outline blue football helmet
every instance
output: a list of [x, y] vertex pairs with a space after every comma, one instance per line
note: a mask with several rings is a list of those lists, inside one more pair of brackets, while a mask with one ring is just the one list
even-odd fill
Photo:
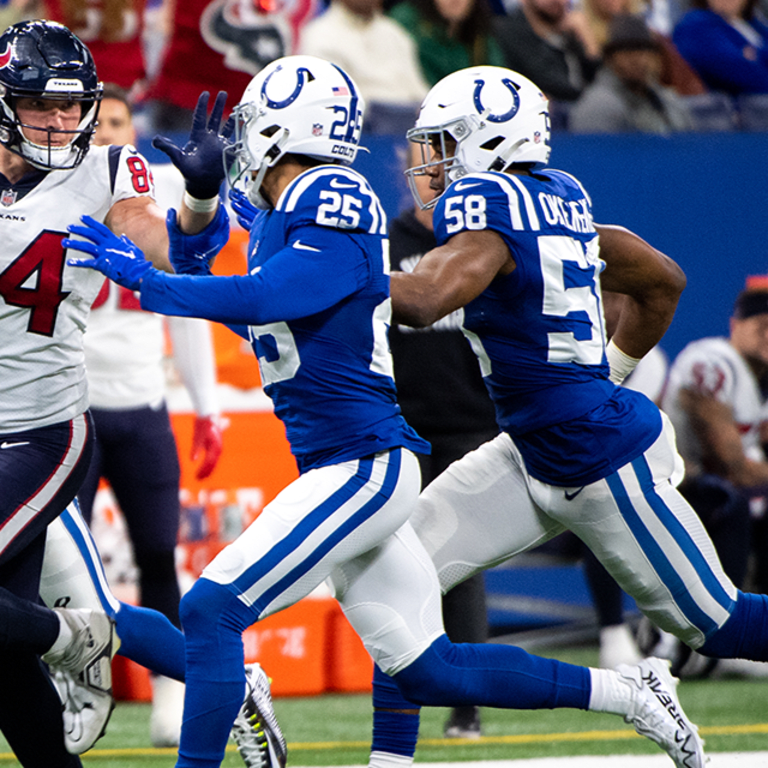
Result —
[[[98, 80], [94, 61], [86, 46], [68, 29], [59, 23], [43, 20], [19, 22], [7, 28], [0, 37], [0, 143], [35, 167], [44, 170], [75, 168], [83, 159], [89, 148], [96, 124], [103, 86]], [[66, 133], [74, 133], [74, 138], [64, 146], [51, 145], [50, 136], [58, 130], [49, 127], [47, 144], [32, 143], [24, 134], [25, 125], [20, 122], [16, 109], [18, 98], [33, 97], [79, 103], [81, 107], [81, 119], [76, 129]]]

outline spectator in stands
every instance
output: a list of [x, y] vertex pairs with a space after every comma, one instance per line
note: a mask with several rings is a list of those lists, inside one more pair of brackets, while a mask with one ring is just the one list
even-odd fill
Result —
[[693, 129], [693, 123], [689, 110], [683, 99], [671, 89], [660, 85], [659, 80], [661, 65], [661, 47], [642, 17], [628, 14], [614, 16], [610, 24], [609, 37], [603, 49], [604, 61], [593, 83], [587, 87], [569, 114], [569, 129], [578, 133], [604, 133], [637, 132], [663, 134]]
[[768, 93], [768, 24], [755, 11], [757, 0], [691, 0], [692, 9], [682, 17], [674, 29], [673, 39], [679, 51], [698, 74], [710, 90], [724, 92], [734, 96], [745, 94]]
[[[418, 455], [424, 487], [451, 463], [498, 434], [495, 412], [483, 380], [477, 358], [461, 330], [463, 311], [458, 310], [433, 325], [420, 329], [392, 324], [389, 335], [399, 402], [404, 417], [432, 446], [432, 455]], [[454, 643], [483, 643], [489, 639], [484, 575], [479, 573], [456, 586], [443, 597], [443, 618], [448, 636]], [[432, 210], [413, 205], [391, 221], [389, 231], [391, 266], [394, 271], [412, 271], [423, 255], [436, 245], [432, 222]], [[480, 710], [473, 705], [453, 707], [443, 732], [447, 738], [478, 738], [481, 734]], [[429, 175], [414, 177], [423, 199], [429, 199]], [[420, 148], [416, 143], [409, 143], [410, 167], [421, 162]]]
[[487, 0], [404, 0], [391, 9], [390, 16], [399, 22], [416, 41], [421, 69], [429, 85], [433, 85], [445, 76], [465, 67], [485, 64], [499, 66], [505, 66], [505, 60], [499, 44], [492, 34], [492, 23], [493, 13]]
[[239, 0], [176, 0], [173, 11], [170, 36], [165, 50], [157, 79], [150, 85], [146, 97], [152, 132], [187, 132], [191, 125], [191, 116], [201, 91], [206, 90], [215, 95], [220, 89], [232, 93], [242, 93], [254, 75], [272, 60], [296, 52], [302, 25], [316, 13], [320, 0], [298, 0], [294, 2], [274, 5], [266, 0], [244, 3]]
[[63, 23], [87, 44], [94, 58], [100, 78], [103, 82], [111, 82], [128, 91], [132, 98], [140, 95], [145, 86], [146, 70], [142, 40], [146, 0], [103, 0], [99, 4], [88, 0], [45, 0], [45, 10], [47, 18]]
[[567, 128], [569, 106], [579, 97], [587, 83], [591, 82], [600, 64], [600, 50], [592, 36], [582, 12], [573, 9], [570, 0], [519, 0], [519, 4], [506, 15], [496, 16], [493, 21], [495, 36], [503, 52], [506, 66], [532, 80], [550, 100], [550, 118], [553, 131]]
[[412, 127], [420, 103], [429, 88], [422, 73], [414, 40], [399, 24], [384, 14], [382, 0], [332, 0], [325, 12], [308, 23], [302, 32], [300, 53], [317, 56], [341, 66], [354, 80], [366, 101], [366, 123], [377, 105], [403, 109], [403, 126]]
[[679, 95], [693, 95], [705, 93], [707, 89], [698, 76], [680, 54], [669, 35], [668, 25], [663, 30], [653, 26], [659, 23], [658, 15], [653, 12], [660, 3], [653, 3], [650, 10], [642, 0], [581, 0], [581, 7], [592, 34], [601, 50], [607, 42], [610, 22], [616, 15], [630, 13], [644, 16], [653, 35], [660, 46], [661, 58], [661, 71], [659, 75], [659, 81], [662, 85], [672, 87]]

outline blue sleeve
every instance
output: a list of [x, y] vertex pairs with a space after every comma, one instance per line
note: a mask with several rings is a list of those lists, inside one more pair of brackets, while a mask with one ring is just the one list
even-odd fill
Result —
[[178, 225], [177, 212], [172, 208], [168, 210], [166, 218], [166, 226], [169, 238], [169, 257], [176, 274], [194, 274], [203, 275], [210, 274], [210, 263], [226, 244], [229, 238], [229, 218], [225, 207], [220, 204], [212, 221], [200, 232], [194, 235], [189, 235], [182, 232]]
[[366, 255], [353, 236], [334, 230], [309, 225], [293, 233], [293, 242], [273, 256], [251, 274], [231, 276], [171, 275], [153, 270], [141, 283], [141, 305], [143, 309], [169, 315], [197, 317], [232, 325], [257, 325], [306, 317], [335, 305], [359, 289], [370, 278]]

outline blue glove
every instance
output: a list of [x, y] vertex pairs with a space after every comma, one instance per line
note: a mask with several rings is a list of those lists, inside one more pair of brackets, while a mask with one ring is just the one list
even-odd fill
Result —
[[236, 213], [238, 222], [243, 229], [250, 232], [258, 210], [248, 199], [242, 191], [232, 188], [229, 192], [228, 196], [233, 210]]
[[71, 266], [94, 268], [115, 282], [133, 291], [140, 289], [142, 279], [154, 269], [141, 250], [124, 235], [119, 237], [103, 224], [86, 215], [80, 219], [86, 226], [70, 225], [67, 230], [71, 233], [87, 239], [83, 240], [63, 239], [62, 244], [65, 248], [75, 249], [91, 255], [91, 259], [70, 259], [66, 262]]
[[226, 92], [220, 91], [217, 96], [209, 118], [207, 119], [207, 112], [209, 93], [205, 90], [199, 97], [193, 116], [192, 126], [189, 138], [184, 147], [180, 148], [170, 140], [162, 136], [155, 136], [152, 142], [153, 146], [166, 154], [184, 177], [187, 193], [198, 199], [209, 199], [218, 195], [221, 184], [225, 177], [223, 153], [234, 128], [234, 121], [231, 116], [220, 131], [220, 126], [227, 96]]
[[215, 218], [200, 232], [194, 235], [184, 234], [178, 226], [177, 213], [173, 208], [169, 209], [166, 219], [166, 225], [169, 237], [169, 255], [171, 263], [176, 273], [206, 275], [211, 274], [210, 265], [215, 257], [228, 241], [229, 235], [229, 217], [224, 206], [219, 204]]

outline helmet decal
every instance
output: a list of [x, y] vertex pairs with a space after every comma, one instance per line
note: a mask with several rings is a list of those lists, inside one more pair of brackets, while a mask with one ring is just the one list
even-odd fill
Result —
[[343, 96], [348, 95], [351, 97], [349, 106], [347, 130], [343, 140], [347, 142], [354, 141], [354, 135], [357, 124], [357, 111], [359, 98], [356, 91], [354, 83], [346, 72], [338, 66], [334, 64], [335, 67], [347, 83], [346, 93], [341, 93], [344, 89], [336, 86], [332, 89], [335, 95]]
[[[501, 83], [508, 88], [513, 97], [513, 105], [507, 112], [500, 115], [491, 114], [485, 115], [485, 119], [495, 123], [500, 123], [508, 121], [516, 115], [520, 107], [520, 98], [516, 87], [510, 78], [502, 78]], [[478, 112], [483, 116], [484, 108], [480, 99], [481, 92], [485, 84], [485, 80], [477, 79], [475, 83], [473, 98], [474, 105]]]
[[0, 69], [7, 67], [10, 62], [11, 62], [12, 56], [11, 44], [8, 42], [5, 49], [1, 55], [0, 53]]
[[291, 94], [281, 101], [274, 101], [267, 96], [266, 91], [268, 83], [272, 76], [284, 68], [280, 64], [267, 75], [262, 85], [261, 94], [265, 100], [268, 107], [272, 109], [284, 109], [293, 103], [299, 96], [304, 86], [311, 74], [306, 67], [300, 67], [296, 70], [297, 80], [296, 86]]

